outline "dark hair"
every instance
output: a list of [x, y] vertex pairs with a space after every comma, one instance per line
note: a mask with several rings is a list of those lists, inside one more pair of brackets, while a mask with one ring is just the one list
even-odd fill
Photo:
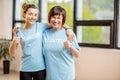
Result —
[[23, 3], [22, 7], [23, 9], [23, 13], [26, 13], [29, 8], [39, 9], [38, 8], [37, 6], [33, 4]]
[[48, 17], [48, 21], [50, 24], [50, 18], [53, 16], [58, 15], [62, 15], [63, 17], [62, 24], [64, 24], [66, 20], [66, 13], [65, 9], [60, 6], [55, 6], [52, 8], [51, 9], [49, 12]]

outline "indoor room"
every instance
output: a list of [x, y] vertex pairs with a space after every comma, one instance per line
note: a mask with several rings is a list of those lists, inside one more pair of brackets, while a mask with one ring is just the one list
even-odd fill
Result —
[[[14, 55], [10, 56], [9, 52], [10, 44], [11, 44], [13, 39], [14, 39], [14, 29], [16, 26], [18, 30], [19, 29], [23, 28], [27, 21], [24, 19], [28, 19], [26, 17], [27, 13], [25, 12], [24, 11], [22, 6], [24, 3], [33, 4], [36, 6], [39, 11], [36, 19], [37, 23], [44, 23], [48, 25], [47, 27], [49, 27], [51, 21], [49, 21], [49, 14], [50, 10], [55, 6], [61, 6], [66, 12], [66, 19], [64, 24], [66, 24], [69, 28], [65, 28], [66, 32], [70, 28], [70, 31], [75, 33], [75, 35], [73, 38], [77, 42], [79, 47], [80, 53], [78, 57], [72, 57], [72, 58], [74, 62], [75, 70], [75, 76], [74, 80], [120, 80], [120, 0], [99, 0], [101, 1], [95, 0], [0, 0], [0, 53], [0, 80], [20, 80], [19, 77], [23, 62], [23, 57], [25, 59], [23, 46], [19, 46], [18, 47], [19, 43], [16, 44], [17, 48], [15, 48]], [[45, 41], [42, 41], [40, 47], [41, 45], [41, 52], [43, 49], [43, 53], [42, 54], [47, 51], [44, 51], [43, 47]], [[35, 38], [39, 36], [40, 35], [36, 33], [36, 35], [30, 35], [31, 37], [28, 37], [29, 40], [32, 37]], [[48, 44], [51, 48], [53, 47], [56, 49], [60, 47], [60, 45], [55, 45], [54, 47], [54, 44], [51, 46]], [[32, 49], [33, 47], [36, 51], [37, 47], [32, 45], [32, 48], [28, 50], [28, 51], [32, 53]], [[26, 45], [25, 43], [22, 45], [31, 46], [31, 42], [27, 43], [27, 38], [26, 40]], [[53, 23], [53, 25], [59, 25], [59, 21], [58, 23]], [[55, 39], [53, 37], [52, 41], [47, 40], [52, 43]], [[45, 67], [50, 67], [48, 66], [47, 65], [47, 60], [46, 60]], [[34, 20], [35, 19], [31, 20], [31, 25]], [[63, 33], [60, 35], [56, 37], [61, 37]], [[60, 42], [62, 41], [56, 40], [56, 42]], [[56, 65], [52, 65], [52, 66], [56, 67], [58, 66]], [[52, 17], [50, 20], [51, 20], [56, 17]], [[16, 31], [17, 35], [20, 33]], [[67, 57], [65, 55], [64, 59], [65, 57], [69, 61]], [[42, 40], [44, 40], [43, 36], [42, 35]], [[58, 20], [61, 17], [57, 17]], [[62, 50], [58, 52], [62, 53]], [[53, 72], [49, 73], [53, 75]], [[25, 64], [28, 66], [27, 62]], [[71, 46], [69, 49], [71, 50]], [[48, 52], [50, 52], [48, 48]], [[36, 58], [38, 57], [36, 54]], [[71, 73], [67, 73], [68, 75]], [[61, 14], [57, 15], [60, 16]], [[37, 62], [37, 58], [36, 61], [34, 62]], [[64, 66], [63, 63], [62, 66]], [[51, 80], [53, 80], [52, 77]], [[37, 45], [39, 44], [34, 44]], [[59, 71], [59, 66], [58, 69]], [[64, 74], [64, 69], [63, 72]], [[55, 76], [54, 74], [53, 77]], [[65, 79], [60, 79], [63, 80]]]

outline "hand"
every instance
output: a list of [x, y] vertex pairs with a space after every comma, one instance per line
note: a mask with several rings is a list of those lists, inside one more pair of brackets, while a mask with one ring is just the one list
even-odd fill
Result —
[[74, 39], [75, 35], [72, 29], [68, 29], [66, 30], [67, 32], [67, 36], [69, 41], [72, 42]]
[[18, 31], [18, 27], [14, 27], [13, 32], [13, 36], [18, 36], [16, 34]]
[[20, 44], [20, 38], [19, 37], [15, 37], [14, 35], [13, 40], [13, 42], [17, 49], [19, 42]]
[[68, 40], [64, 42], [64, 47], [66, 48], [70, 48], [72, 44], [71, 45], [70, 40], [69, 42]]
[[15, 43], [19, 43], [20, 42], [20, 38], [15, 36], [14, 35], [13, 40]]

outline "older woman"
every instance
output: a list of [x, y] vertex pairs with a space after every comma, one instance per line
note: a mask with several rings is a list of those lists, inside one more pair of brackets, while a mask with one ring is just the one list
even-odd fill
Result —
[[74, 59], [72, 58], [77, 57], [78, 57], [80, 53], [80, 49], [76, 39], [76, 37], [72, 42], [68, 41], [66, 33], [66, 31], [63, 27], [64, 24], [66, 19], [66, 13], [65, 9], [59, 6], [56, 6], [52, 8], [49, 13], [48, 17], [48, 21], [51, 27], [46, 30], [43, 35], [43, 54], [45, 58], [46, 67], [47, 75], [47, 80], [74, 80], [75, 78], [74, 63]]

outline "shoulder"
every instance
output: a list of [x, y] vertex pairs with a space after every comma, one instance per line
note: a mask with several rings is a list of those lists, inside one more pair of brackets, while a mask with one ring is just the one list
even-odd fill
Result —
[[46, 28], [46, 31], [45, 29], [44, 34], [50, 34], [54, 32], [55, 31], [51, 28]]
[[42, 29], [43, 31], [47, 29], [48, 25], [47, 23], [40, 22], [36, 22], [37, 26], [38, 27]]
[[64, 28], [61, 29], [62, 32], [66, 32], [66, 29]]
[[53, 29], [52, 28], [48, 28], [43, 32], [51, 32]]

